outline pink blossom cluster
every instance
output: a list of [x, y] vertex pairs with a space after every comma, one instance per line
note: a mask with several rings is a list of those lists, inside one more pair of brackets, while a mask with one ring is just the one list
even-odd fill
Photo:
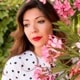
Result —
[[53, 6], [56, 10], [61, 20], [65, 22], [67, 24], [69, 24], [70, 23], [68, 18], [74, 15], [75, 12], [70, 4], [69, 0], [64, 0], [63, 2], [60, 0], [55, 0]]
[[62, 0], [64, 1], [60, 0], [54, 0], [53, 6], [56, 10], [61, 20], [67, 24], [70, 24], [70, 20], [69, 19], [72, 15], [73, 17], [75, 13], [75, 9], [79, 11], [80, 11], [80, 0], [73, 0], [75, 1], [71, 4], [69, 0]]
[[[34, 78], [37, 80], [47, 80], [48, 76], [46, 72], [43, 68], [37, 66], [34, 73]], [[44, 74], [44, 72], [45, 72], [45, 73]]]
[[57, 12], [59, 15], [65, 17], [63, 18], [67, 18], [69, 16], [73, 16], [74, 15], [74, 11], [71, 6], [68, 0], [64, 0], [62, 3], [61, 0], [55, 0], [54, 2], [54, 6], [53, 4], [54, 8], [58, 11]]
[[80, 12], [80, 0], [75, 0], [74, 4], [75, 8], [77, 8]]
[[49, 35], [49, 39], [47, 44], [42, 47], [42, 56], [45, 61], [46, 59], [46, 62], [50, 63], [48, 64], [52, 63], [54, 67], [54, 62], [58, 59], [56, 58], [62, 54], [60, 53], [62, 52], [58, 51], [63, 49], [63, 48], [62, 44], [63, 46], [62, 40], [53, 35]]
[[34, 72], [34, 76], [35, 80], [55, 80], [55, 77], [54, 76], [50, 74], [49, 69], [43, 67], [37, 66]]
[[[55, 66], [54, 62], [56, 61], [58, 56], [60, 56], [60, 51], [56, 49], [63, 49], [63, 48], [62, 44], [63, 46], [62, 40], [53, 35], [49, 35], [49, 39], [47, 43], [45, 43], [47, 44], [42, 47], [42, 57], [45, 61], [53, 66]], [[36, 66], [34, 73], [34, 76], [35, 80], [55, 80], [56, 75], [51, 74], [51, 69], [45, 68], [47, 67]]]

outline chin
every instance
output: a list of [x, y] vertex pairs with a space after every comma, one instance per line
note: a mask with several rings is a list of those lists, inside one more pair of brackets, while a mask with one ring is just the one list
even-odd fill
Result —
[[35, 44], [37, 45], [33, 45], [36, 47], [41, 47], [45, 44]]

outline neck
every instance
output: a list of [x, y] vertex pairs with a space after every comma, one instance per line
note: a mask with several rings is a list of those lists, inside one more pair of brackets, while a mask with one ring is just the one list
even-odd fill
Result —
[[41, 52], [42, 54], [41, 46], [40, 48], [38, 47], [34, 49], [35, 54], [39, 57], [43, 56], [42, 55]]

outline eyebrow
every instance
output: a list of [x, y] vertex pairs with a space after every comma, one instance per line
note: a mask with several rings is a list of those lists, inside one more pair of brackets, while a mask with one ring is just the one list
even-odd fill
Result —
[[[37, 19], [41, 17], [46, 17], [44, 16], [39, 16], [34, 19]], [[24, 19], [23, 21], [30, 21], [28, 19]]]

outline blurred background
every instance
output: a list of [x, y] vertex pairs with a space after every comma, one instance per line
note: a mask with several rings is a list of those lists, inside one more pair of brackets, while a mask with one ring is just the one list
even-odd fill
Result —
[[25, 0], [0, 0], [0, 80], [1, 80], [1, 77], [2, 73], [5, 63], [6, 62], [9, 55], [9, 50], [12, 45], [13, 41], [12, 36], [11, 38], [10, 33], [16, 29], [16, 15], [17, 11], [24, 1]]

